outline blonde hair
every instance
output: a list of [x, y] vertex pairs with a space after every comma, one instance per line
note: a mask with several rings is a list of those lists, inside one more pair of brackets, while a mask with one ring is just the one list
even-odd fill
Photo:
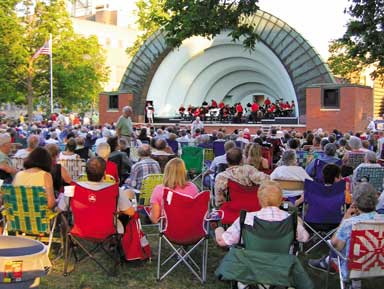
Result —
[[247, 157], [247, 162], [248, 164], [253, 166], [257, 169], [259, 169], [262, 161], [262, 152], [261, 147], [259, 144], [255, 143], [250, 146]]
[[277, 207], [281, 204], [283, 197], [282, 191], [280, 186], [278, 182], [274, 181], [264, 181], [260, 186], [258, 191], [258, 195], [259, 201], [262, 207], [273, 206]]
[[177, 187], [184, 188], [187, 182], [187, 173], [185, 165], [183, 160], [179, 158], [172, 158], [166, 165], [164, 171], [164, 179], [163, 181], [165, 186], [170, 188], [173, 189]]

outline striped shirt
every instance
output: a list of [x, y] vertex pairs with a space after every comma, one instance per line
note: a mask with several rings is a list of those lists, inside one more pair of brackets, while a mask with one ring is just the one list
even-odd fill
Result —
[[141, 188], [144, 177], [150, 174], [160, 174], [161, 170], [158, 162], [148, 157], [144, 158], [143, 158], [138, 162], [132, 166], [130, 177], [130, 186], [135, 189], [140, 190]]

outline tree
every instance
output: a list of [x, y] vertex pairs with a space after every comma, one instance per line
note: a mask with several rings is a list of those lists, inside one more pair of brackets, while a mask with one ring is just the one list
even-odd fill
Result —
[[[38, 100], [39, 104], [48, 105], [50, 92], [49, 85], [49, 56], [42, 55], [35, 59], [31, 57], [45, 43], [51, 33], [53, 38], [53, 46], [52, 53], [53, 57], [54, 97], [55, 103], [65, 105], [68, 109], [88, 107], [101, 89], [101, 83], [107, 80], [108, 71], [105, 65], [105, 57], [104, 52], [94, 37], [85, 38], [74, 33], [70, 19], [67, 13], [64, 0], [51, 0], [48, 5], [46, 1], [36, 1], [34, 6], [31, 0], [17, 1], [5, 0], [4, 8], [8, 10], [0, 12], [0, 32], [6, 32], [0, 34], [0, 52], [4, 51], [8, 54], [0, 54], [0, 71], [6, 71], [7, 75], [0, 73], [0, 80], [5, 78], [9, 80], [5, 82], [0, 81], [0, 101], [15, 101], [21, 103], [28, 102], [28, 114], [31, 121], [34, 100]], [[15, 11], [15, 4], [22, 8], [22, 13], [18, 16]], [[12, 27], [8, 29], [3, 24], [12, 23]]]
[[356, 58], [351, 58], [348, 54], [348, 47], [343, 43], [339, 40], [335, 40], [330, 43], [329, 50], [330, 56], [328, 59], [328, 65], [333, 74], [347, 80], [348, 82], [358, 84], [360, 79], [360, 75], [363, 69], [364, 69], [364, 65]]
[[259, 7], [256, 5], [259, 0], [153, 0], [141, 0], [137, 2], [139, 21], [138, 19], [139, 29], [144, 32], [135, 43], [128, 51], [132, 56], [137, 51], [145, 40], [161, 26], [166, 33], [166, 41], [169, 46], [173, 48], [180, 46], [183, 40], [193, 36], [202, 36], [210, 39], [221, 33], [225, 29], [231, 30], [229, 36], [235, 41], [243, 39], [243, 43], [246, 48], [254, 49], [256, 41], [258, 37], [251, 25], [242, 20], [244, 16], [249, 16], [255, 13]]
[[358, 59], [362, 63], [366, 65], [374, 65], [374, 70], [372, 74], [373, 78], [384, 75], [384, 51], [383, 47], [384, 39], [384, 0], [350, 0], [351, 4], [347, 7], [346, 12], [352, 17], [347, 26], [347, 30], [341, 41], [346, 46], [349, 57]]

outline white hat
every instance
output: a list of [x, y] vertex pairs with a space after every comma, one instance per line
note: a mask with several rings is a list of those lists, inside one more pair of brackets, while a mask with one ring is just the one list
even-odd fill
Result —
[[7, 133], [1, 133], [0, 136], [0, 146], [4, 146], [3, 145], [11, 142], [11, 138], [9, 134]]

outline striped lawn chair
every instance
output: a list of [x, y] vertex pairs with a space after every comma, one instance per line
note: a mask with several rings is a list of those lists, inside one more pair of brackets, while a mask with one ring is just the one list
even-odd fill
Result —
[[24, 169], [23, 165], [24, 163], [24, 158], [12, 157], [11, 156], [12, 167], [16, 169], [18, 171], [20, 171]]
[[21, 232], [27, 235], [33, 236], [41, 241], [46, 241], [46, 236], [48, 235], [47, 255], [48, 254], [52, 243], [54, 230], [56, 225], [56, 221], [58, 213], [52, 212], [48, 207], [47, 196], [44, 188], [37, 186], [27, 187], [21, 186], [3, 185], [1, 189], [3, 196], [4, 209], [3, 214], [5, 218], [5, 223], [3, 235], [8, 235], [9, 232]]
[[305, 169], [305, 168], [307, 164], [309, 153], [308, 151], [296, 151], [296, 156], [298, 165]]
[[65, 160], [61, 159], [63, 160], [58, 160], [58, 164], [59, 162], [68, 172], [72, 179], [73, 180], [77, 180], [78, 177], [84, 174], [85, 174], [86, 163], [85, 160], [81, 159]]

